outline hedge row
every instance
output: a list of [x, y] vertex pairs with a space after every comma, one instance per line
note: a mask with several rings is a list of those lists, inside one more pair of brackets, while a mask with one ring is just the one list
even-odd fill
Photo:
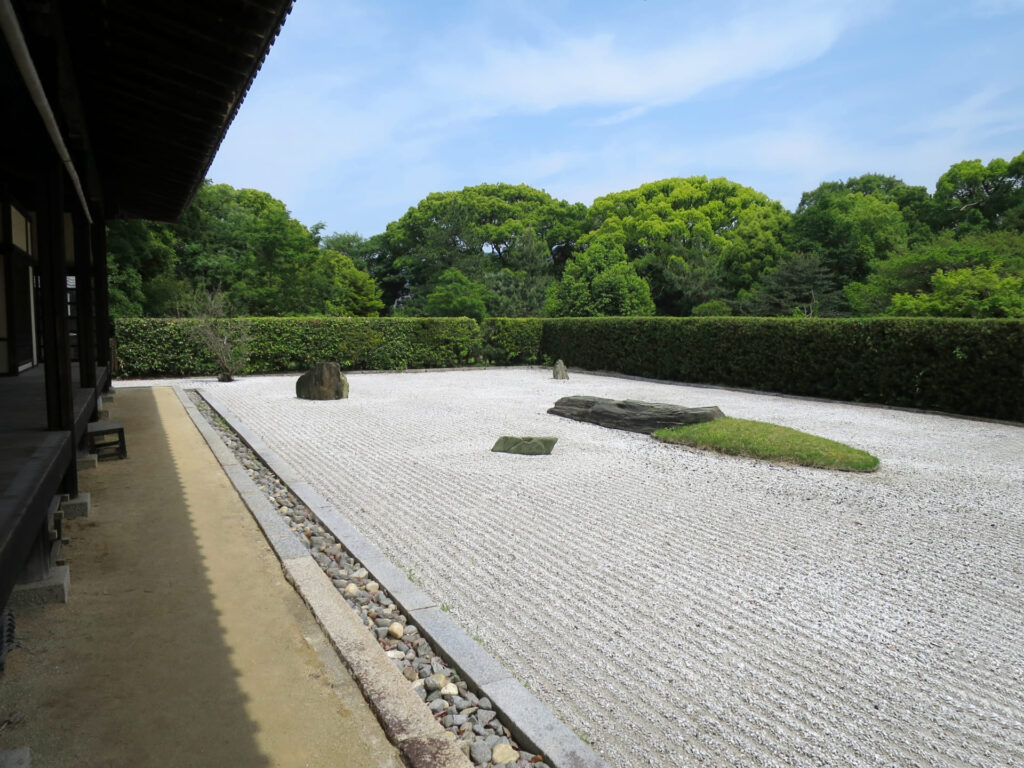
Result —
[[[328, 360], [338, 362], [346, 369], [402, 370], [408, 368], [449, 367], [478, 363], [481, 345], [480, 328], [474, 320], [466, 318], [273, 318], [239, 318], [223, 322], [229, 325], [233, 333], [247, 338], [248, 358], [245, 373], [274, 373], [308, 369], [314, 362]], [[217, 372], [216, 362], [195, 338], [191, 328], [195, 321], [188, 319], [121, 318], [115, 322], [120, 368], [118, 374], [123, 377], [184, 376], [209, 375]]]
[[835, 319], [761, 318], [576, 318], [545, 320], [542, 353], [577, 367], [679, 381], [730, 386], [840, 400], [880, 403], [1019, 421], [1024, 421], [1024, 322], [1013, 320], [894, 318]]
[[[318, 360], [334, 360], [347, 369], [394, 370], [493, 363], [500, 364], [547, 363], [559, 358], [574, 367], [680, 381], [723, 385], [841, 400], [873, 402], [1020, 421], [1024, 421], [1024, 322], [1013, 320], [890, 318], [815, 320], [788, 318], [489, 318], [479, 324], [468, 318], [247, 318], [230, 321], [248, 336], [248, 374], [304, 370]], [[190, 320], [120, 319], [115, 323], [122, 377], [207, 375], [216, 372], [214, 361], [190, 334]]]

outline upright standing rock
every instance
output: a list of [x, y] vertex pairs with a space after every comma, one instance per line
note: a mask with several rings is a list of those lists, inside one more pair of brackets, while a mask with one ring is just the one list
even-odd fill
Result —
[[554, 365], [553, 370], [553, 379], [568, 380], [569, 378], [566, 367], [563, 361], [559, 358]]
[[299, 377], [296, 384], [296, 394], [298, 398], [314, 400], [329, 400], [347, 398], [349, 393], [349, 387], [347, 379], [340, 369], [339, 364], [332, 362], [317, 362], [314, 367]]

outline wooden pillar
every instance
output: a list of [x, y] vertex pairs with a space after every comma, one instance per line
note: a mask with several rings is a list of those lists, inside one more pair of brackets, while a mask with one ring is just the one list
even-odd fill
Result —
[[91, 247], [90, 226], [83, 213], [79, 209], [73, 216], [74, 234], [75, 270], [78, 318], [78, 339], [80, 382], [81, 388], [95, 388], [97, 383], [96, 358], [96, 340], [93, 292], [93, 269], [91, 255]]
[[[49, 163], [40, 200], [38, 229], [43, 331], [43, 343], [47, 420], [47, 429], [74, 432], [74, 416], [66, 290], [66, 271], [64, 229], [64, 168], [55, 155]], [[76, 461], [72, 460], [62, 484], [62, 491], [74, 495], [78, 493]]]
[[96, 364], [110, 368], [110, 346], [111, 330], [109, 305], [106, 230], [105, 224], [101, 217], [94, 214], [94, 221], [91, 231], [95, 302], [95, 324]]

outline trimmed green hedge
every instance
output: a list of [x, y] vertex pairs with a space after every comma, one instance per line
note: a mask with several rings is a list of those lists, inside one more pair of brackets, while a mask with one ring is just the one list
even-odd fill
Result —
[[544, 320], [537, 318], [487, 318], [480, 322], [483, 342], [483, 356], [489, 361], [496, 364], [532, 364], [540, 362], [540, 352]]
[[[273, 373], [307, 369], [317, 361], [336, 361], [345, 369], [401, 370], [408, 368], [448, 367], [473, 364], [479, 361], [481, 343], [480, 328], [474, 320], [466, 318], [312, 318], [238, 318], [231, 320], [247, 334], [249, 357], [245, 373]], [[210, 375], [217, 372], [215, 361], [192, 336], [188, 319], [121, 318], [115, 321], [121, 377]]]
[[[899, 318], [821, 319], [725, 317], [689, 318], [488, 318], [480, 324], [469, 318], [243, 318], [234, 320], [249, 336], [249, 374], [304, 370], [319, 360], [337, 361], [346, 369], [401, 370], [407, 368], [449, 367], [490, 362], [499, 364], [546, 363], [559, 358], [574, 367], [686, 382], [713, 384], [841, 400], [875, 402], [1024, 422], [1024, 321]], [[213, 360], [191, 336], [188, 320], [119, 318], [115, 324], [123, 377], [208, 375], [217, 372]]]
[[873, 402], [1020, 421], [1024, 421], [1024, 322], [1012, 320], [897, 318], [829, 319], [716, 317], [712, 318], [564, 318], [545, 320], [541, 350], [549, 358], [561, 358], [570, 366], [670, 380], [731, 386], [840, 400]]

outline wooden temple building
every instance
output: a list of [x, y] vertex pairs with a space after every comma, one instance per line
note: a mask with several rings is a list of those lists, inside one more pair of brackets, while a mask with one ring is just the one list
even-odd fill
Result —
[[176, 221], [200, 185], [222, 139], [291, 7], [291, 0], [0, 0], [0, 457], [0, 613], [7, 604], [16, 584], [45, 576], [52, 547], [52, 516], [57, 503], [78, 498], [77, 455], [100, 397], [109, 385], [111, 324], [108, 309], [105, 222], [123, 217]]

